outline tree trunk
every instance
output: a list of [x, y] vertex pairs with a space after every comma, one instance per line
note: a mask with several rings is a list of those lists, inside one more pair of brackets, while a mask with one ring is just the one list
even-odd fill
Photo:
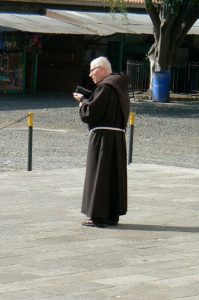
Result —
[[170, 71], [175, 61], [176, 51], [179, 47], [183, 41], [186, 34], [190, 29], [198, 18], [199, 16], [199, 4], [196, 0], [182, 1], [175, 1], [171, 0], [168, 6], [168, 2], [164, 1], [159, 4], [155, 3], [151, 0], [145, 0], [146, 9], [152, 21], [154, 28], [154, 43], [150, 49], [148, 53], [148, 58], [150, 62], [150, 90], [153, 90], [153, 85], [152, 80], [154, 72], [166, 72]]

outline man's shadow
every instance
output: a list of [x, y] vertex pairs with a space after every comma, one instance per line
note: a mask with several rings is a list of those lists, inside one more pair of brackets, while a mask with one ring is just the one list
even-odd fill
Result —
[[179, 226], [175, 226], [157, 225], [153, 225], [135, 224], [125, 224], [119, 223], [118, 226], [108, 227], [114, 229], [127, 230], [142, 231], [146, 231], [169, 232], [182, 232], [195, 233], [199, 233], [199, 227], [193, 227]]

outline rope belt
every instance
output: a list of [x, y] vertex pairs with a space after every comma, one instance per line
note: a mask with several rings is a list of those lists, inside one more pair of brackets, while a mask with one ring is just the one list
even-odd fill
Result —
[[119, 131], [125, 133], [125, 130], [120, 128], [110, 127], [96, 127], [92, 129], [88, 132], [91, 133], [96, 130], [102, 129], [115, 131]]

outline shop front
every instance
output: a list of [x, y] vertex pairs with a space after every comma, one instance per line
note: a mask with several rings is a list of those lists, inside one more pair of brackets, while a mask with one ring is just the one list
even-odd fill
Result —
[[24, 45], [24, 40], [20, 34], [15, 32], [5, 32], [1, 33], [0, 40], [0, 92], [4, 94], [11, 93], [20, 93], [24, 92], [25, 84], [25, 63], [26, 51]]

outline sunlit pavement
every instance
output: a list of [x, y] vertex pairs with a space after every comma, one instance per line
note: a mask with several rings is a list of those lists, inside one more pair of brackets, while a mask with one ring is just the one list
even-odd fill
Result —
[[98, 228], [83, 227], [81, 223], [84, 217], [80, 212], [82, 191], [85, 169], [72, 169], [44, 171], [26, 171], [2, 173], [0, 175], [0, 284], [0, 300], [12, 300], [49, 299], [53, 300], [78, 299], [82, 300], [97, 299], [136, 299], [143, 300], [186, 299], [195, 300], [199, 298], [199, 170], [183, 168], [152, 165], [131, 164], [128, 168], [128, 215], [120, 217], [120, 224], [114, 227]]

